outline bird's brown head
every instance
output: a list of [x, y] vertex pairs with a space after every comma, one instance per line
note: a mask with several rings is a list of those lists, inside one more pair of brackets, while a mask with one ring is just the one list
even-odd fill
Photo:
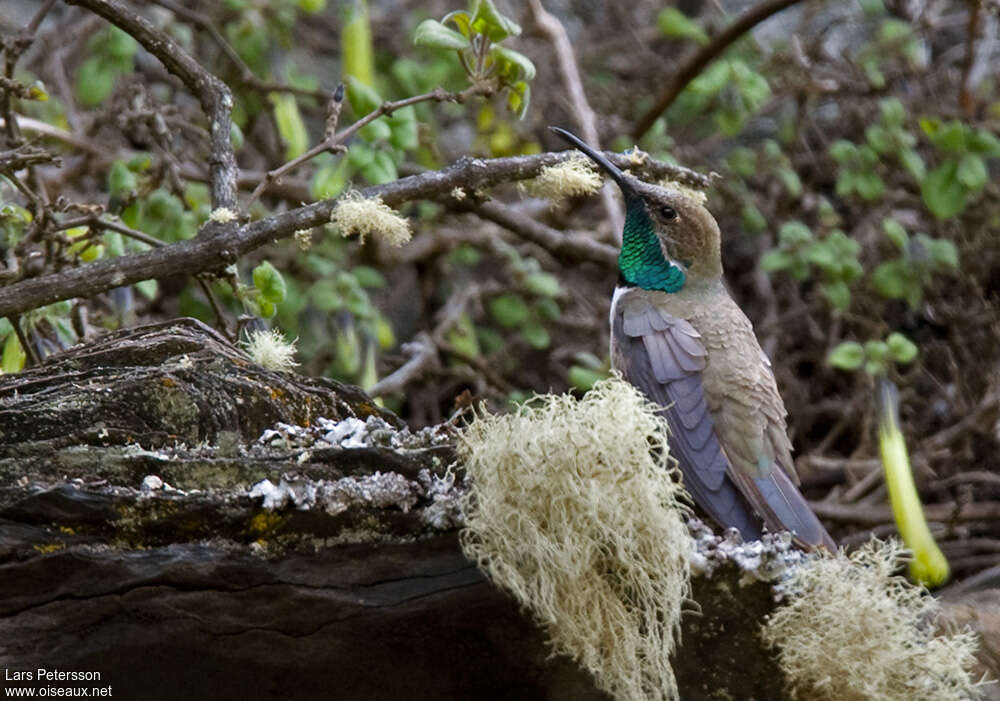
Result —
[[722, 275], [719, 228], [714, 218], [700, 202], [677, 189], [647, 183], [624, 173], [602, 155], [568, 132], [556, 127], [549, 128], [587, 155], [618, 184], [623, 194], [626, 207], [626, 219], [618, 267], [626, 281], [643, 288], [677, 292], [688, 282], [717, 279]]

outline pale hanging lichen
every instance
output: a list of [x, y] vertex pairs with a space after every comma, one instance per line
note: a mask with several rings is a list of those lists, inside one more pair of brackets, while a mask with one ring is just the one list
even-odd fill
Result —
[[356, 235], [363, 241], [366, 235], [377, 235], [392, 246], [401, 246], [411, 239], [410, 223], [382, 201], [381, 197], [366, 198], [357, 191], [351, 191], [340, 197], [331, 215], [331, 222], [344, 237]]
[[279, 329], [252, 331], [247, 339], [241, 344], [254, 362], [265, 368], [277, 371], [290, 371], [299, 364], [293, 359], [296, 351], [295, 341], [290, 342], [285, 340]]
[[668, 177], [661, 180], [658, 184], [661, 187], [679, 192], [689, 198], [699, 203], [704, 205], [708, 199], [707, 195], [704, 191], [679, 182]]
[[790, 578], [779, 587], [785, 599], [762, 628], [762, 640], [777, 650], [779, 662], [796, 697], [826, 701], [860, 701], [880, 698], [889, 701], [956, 701], [979, 698], [982, 683], [974, 680], [969, 671], [975, 660], [977, 637], [969, 631], [936, 637], [932, 620], [940, 605], [926, 591], [893, 574], [905, 558], [906, 550], [897, 541], [881, 542], [874, 539], [852, 554], [817, 558], [792, 571]]
[[689, 553], [693, 546], [685, 522], [684, 491], [668, 453], [666, 424], [637, 390], [617, 377], [599, 382], [581, 401], [567, 395], [538, 397], [508, 416], [480, 414], [463, 433], [458, 449], [469, 477], [470, 491], [462, 502], [466, 525], [461, 538], [466, 556], [477, 562], [490, 579], [528, 608], [545, 628], [555, 651], [571, 656], [594, 675], [597, 685], [618, 700], [676, 699], [679, 691], [669, 661], [684, 602], [689, 594]]
[[568, 197], [586, 195], [596, 193], [602, 187], [603, 179], [590, 160], [581, 154], [575, 154], [554, 165], [543, 168], [535, 179], [525, 182], [525, 189], [532, 195], [558, 202]]

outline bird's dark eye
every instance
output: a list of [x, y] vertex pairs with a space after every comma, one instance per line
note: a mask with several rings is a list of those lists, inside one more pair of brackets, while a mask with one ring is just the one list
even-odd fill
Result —
[[660, 205], [658, 210], [659, 214], [664, 220], [671, 221], [677, 218], [677, 214], [674, 208], [668, 205]]

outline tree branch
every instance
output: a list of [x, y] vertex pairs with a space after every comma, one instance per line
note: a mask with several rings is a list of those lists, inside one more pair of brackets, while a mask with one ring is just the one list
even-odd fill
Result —
[[[216, 271], [234, 262], [240, 257], [272, 241], [293, 235], [295, 231], [327, 224], [338, 200], [332, 198], [239, 226], [216, 227], [213, 236], [200, 236], [152, 250], [120, 257], [101, 260], [63, 271], [21, 281], [0, 289], [0, 316], [5, 316], [73, 297], [89, 296], [114, 288], [149, 279]], [[543, 167], [554, 165], [576, 152], [567, 151], [494, 159], [464, 158], [441, 170], [427, 172], [359, 190], [364, 197], [381, 197], [386, 204], [396, 207], [408, 201], [449, 197], [456, 187], [471, 191], [536, 177]], [[668, 176], [703, 185], [709, 178], [688, 169], [647, 159], [639, 169], [653, 178]], [[629, 157], [605, 151], [606, 157], [621, 168], [638, 168]], [[588, 260], [609, 261], [609, 247], [598, 249], [591, 246], [592, 252]], [[578, 242], [565, 250], [582, 250]]]
[[684, 60], [670, 78], [657, 101], [639, 120], [632, 132], [633, 138], [638, 139], [645, 134], [660, 115], [665, 112], [687, 85], [702, 72], [704, 68], [740, 37], [755, 26], [769, 17], [802, 0], [767, 0], [748, 10], [727, 27], [710, 42]]
[[210, 163], [210, 187], [213, 208], [236, 208], [236, 182], [237, 166], [230, 140], [232, 127], [231, 112], [233, 102], [231, 92], [226, 84], [208, 71], [179, 45], [142, 17], [116, 0], [65, 0], [69, 4], [82, 6], [117, 26], [137, 40], [148, 52], [160, 60], [169, 72], [177, 76], [199, 101], [208, 119], [211, 146]]

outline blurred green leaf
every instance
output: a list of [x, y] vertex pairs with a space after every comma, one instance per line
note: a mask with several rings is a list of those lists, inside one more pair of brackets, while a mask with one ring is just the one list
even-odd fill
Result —
[[835, 280], [835, 281], [824, 283], [822, 287], [822, 291], [827, 299], [834, 308], [841, 311], [848, 309], [850, 305], [851, 295], [850, 290], [846, 282], [842, 280]]
[[532, 347], [536, 349], [542, 350], [550, 346], [551, 340], [550, 335], [543, 325], [537, 322], [529, 321], [522, 326], [520, 330], [521, 335], [528, 343]]
[[922, 196], [925, 204], [935, 217], [939, 219], [947, 219], [961, 212], [966, 206], [966, 189], [958, 179], [957, 175], [958, 165], [953, 161], [948, 161], [927, 174], [921, 185]]
[[907, 250], [909, 238], [905, 228], [894, 219], [888, 218], [882, 222], [883, 229], [888, 237], [901, 253]]
[[981, 156], [971, 153], [966, 153], [959, 162], [956, 173], [957, 179], [968, 188], [972, 190], [976, 190], [982, 187], [986, 183], [988, 175], [984, 160]]
[[518, 36], [522, 33], [520, 26], [512, 20], [499, 12], [492, 0], [476, 0], [476, 4], [471, 21], [472, 28], [477, 32], [486, 36], [493, 42], [501, 41], [510, 36]]
[[286, 93], [271, 93], [269, 97], [273, 106], [273, 110], [278, 132], [285, 146], [285, 160], [292, 160], [308, 150], [309, 140], [307, 131], [294, 95]]
[[897, 332], [893, 332], [887, 338], [886, 343], [889, 354], [894, 361], [905, 364], [912, 362], [915, 359], [918, 352], [917, 346], [905, 336]]
[[359, 118], [375, 110], [381, 105], [383, 101], [379, 94], [371, 87], [353, 76], [347, 76], [346, 89], [348, 101], [354, 113]]
[[512, 82], [533, 80], [536, 74], [536, 69], [532, 61], [525, 55], [502, 46], [495, 45], [490, 48], [490, 55], [500, 68], [501, 74]]
[[259, 290], [264, 300], [277, 304], [285, 300], [287, 289], [282, 274], [268, 261], [264, 261], [255, 267], [252, 274], [254, 286]]
[[699, 25], [680, 10], [674, 7], [666, 7], [659, 14], [657, 18], [657, 25], [661, 33], [666, 36], [676, 38], [690, 38], [702, 45], [709, 44], [709, 37]]
[[468, 39], [461, 34], [432, 19], [425, 19], [416, 29], [413, 40], [415, 45], [437, 49], [456, 50], [461, 50], [470, 46]]
[[491, 315], [498, 324], [505, 327], [517, 326], [523, 324], [528, 318], [528, 308], [525, 302], [519, 295], [512, 293], [507, 293], [499, 296], [490, 301], [489, 308]]
[[831, 351], [827, 359], [827, 363], [834, 367], [845, 370], [855, 370], [860, 368], [865, 359], [865, 351], [861, 344], [851, 341], [847, 341], [840, 344]]
[[16, 334], [12, 332], [7, 335], [3, 350], [2, 357], [0, 357], [0, 372], [5, 373], [16, 373], [21, 371], [24, 367], [26, 360], [26, 355]]
[[561, 294], [561, 287], [558, 278], [550, 274], [542, 272], [535, 272], [526, 276], [523, 282], [523, 287], [527, 291], [537, 295], [549, 297], [555, 297]]
[[926, 170], [924, 162], [918, 152], [912, 149], [905, 149], [899, 152], [900, 161], [906, 171], [918, 181], [922, 181], [926, 174]]
[[873, 272], [871, 280], [874, 288], [883, 296], [890, 299], [907, 299], [911, 283], [905, 266], [901, 260], [893, 260], [880, 263]]
[[373, 157], [371, 162], [361, 168], [361, 172], [372, 184], [382, 184], [394, 181], [398, 178], [398, 174], [395, 164], [390, 155], [384, 152], [376, 152]]
[[572, 365], [568, 372], [568, 379], [570, 384], [575, 388], [581, 391], [588, 391], [599, 381], [607, 377], [608, 373], [577, 365]]
[[932, 239], [929, 243], [929, 248], [932, 261], [939, 266], [955, 269], [959, 266], [958, 252], [957, 248], [952, 241], [944, 239]]
[[[349, 5], [346, 19], [341, 32], [342, 64], [342, 74], [346, 77], [354, 78], [356, 82], [369, 86], [373, 85], [375, 73], [371, 28], [367, 0], [353, 0]], [[355, 112], [359, 116], [367, 112]]]

